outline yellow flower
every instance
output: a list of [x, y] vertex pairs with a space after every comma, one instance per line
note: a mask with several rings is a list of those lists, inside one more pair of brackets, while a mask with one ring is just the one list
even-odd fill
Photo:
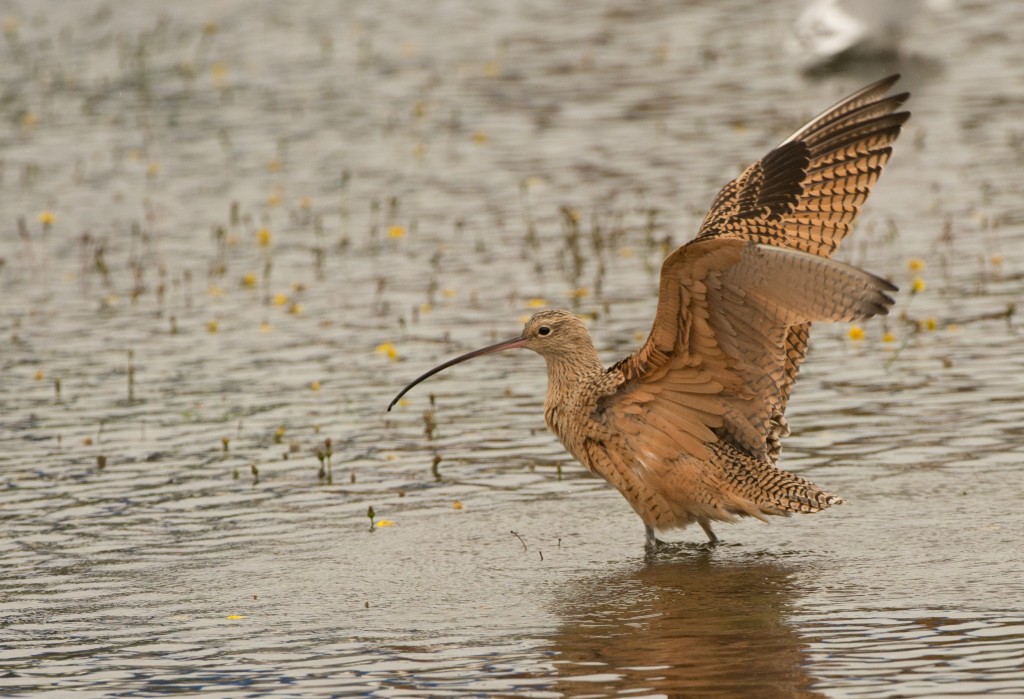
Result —
[[442, 294], [447, 298], [454, 298], [457, 294], [457, 290], [450, 288], [446, 288], [442, 290]]
[[227, 64], [223, 62], [217, 62], [213, 64], [211, 72], [214, 84], [217, 87], [222, 87], [226, 81], [228, 70]]
[[288, 296], [282, 293], [279, 293], [274, 295], [272, 300], [274, 305], [279, 306], [285, 305], [288, 301]]
[[890, 343], [895, 341], [895, 335], [891, 332], [886, 332], [883, 336], [883, 342]]
[[51, 226], [55, 221], [55, 215], [50, 211], [46, 210], [39, 214], [38, 219], [41, 224], [45, 226]]
[[289, 313], [293, 315], [299, 315], [303, 313], [303, 307], [301, 303], [296, 302], [291, 304], [288, 310]]
[[462, 510], [463, 508], [461, 501], [456, 500], [455, 502], [454, 500], [452, 507], [456, 510]]
[[425, 315], [431, 312], [432, 308], [431, 304], [427, 303], [423, 303], [420, 307], [420, 313]]
[[243, 276], [242, 281], [243, 285], [248, 288], [254, 288], [257, 284], [257, 275], [254, 273], [248, 273]]
[[207, 321], [206, 326], [208, 333], [216, 333], [218, 330], [218, 322], [215, 318]]
[[235, 614], [231, 614], [231, 615], [226, 616], [226, 619], [231, 620], [238, 620], [247, 618], [246, 616], [242, 615]]
[[45, 374], [42, 369], [38, 369], [35, 373], [34, 376], [35, 380], [39, 381], [45, 378]]
[[271, 241], [271, 233], [267, 228], [262, 228], [257, 232], [257, 236], [258, 244], [262, 247], [266, 247], [270, 245]]
[[848, 337], [852, 340], [861, 340], [866, 336], [864, 331], [861, 327], [854, 325], [856, 326], [851, 326], [848, 332]]
[[915, 294], [924, 291], [926, 288], [926, 284], [924, 280], [919, 277], [915, 277], [912, 284], [911, 293]]
[[390, 227], [388, 231], [389, 236], [394, 239], [399, 239], [404, 237], [406, 233], [406, 229], [402, 226], [396, 225]]
[[405, 398], [403, 398], [398, 401], [398, 405], [401, 407], [407, 407], [410, 403], [409, 399]]
[[542, 308], [548, 305], [547, 304], [546, 300], [541, 298], [532, 298], [527, 301], [527, 307], [532, 308]]
[[1000, 266], [1003, 262], [1003, 255], [996, 254], [991, 256], [990, 261], [993, 266]]
[[396, 523], [393, 521], [384, 519], [386, 520], [380, 520], [375, 523], [375, 526], [379, 528], [393, 527]]
[[219, 297], [223, 296], [224, 292], [223, 288], [217, 285], [210, 285], [208, 288], [208, 294], [212, 297]]
[[389, 359], [393, 360], [397, 359], [398, 354], [394, 345], [390, 342], [386, 342], [376, 346], [376, 352], [382, 354], [386, 355]]
[[937, 322], [934, 317], [930, 317], [925, 320], [925, 326], [928, 331], [934, 331], [937, 327]]
[[488, 137], [486, 133], [478, 131], [473, 134], [473, 140], [476, 144], [481, 145], [488, 143]]
[[310, 389], [315, 392], [315, 391], [319, 391], [320, 387], [320, 382], [315, 380], [310, 384]]
[[918, 258], [911, 258], [908, 262], [908, 266], [911, 271], [920, 271], [924, 269], [925, 265], [924, 261]]
[[590, 292], [587, 288], [579, 287], [573, 290], [572, 295], [575, 298], [584, 298], [588, 296]]
[[267, 199], [268, 206], [274, 207], [278, 206], [281, 202], [282, 198], [280, 192], [275, 191], [270, 194]]

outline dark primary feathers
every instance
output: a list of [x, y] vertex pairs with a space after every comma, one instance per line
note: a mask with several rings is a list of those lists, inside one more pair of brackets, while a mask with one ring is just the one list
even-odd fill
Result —
[[891, 76], [859, 91], [820, 114], [724, 187], [715, 199], [699, 231], [698, 238], [731, 237], [794, 248], [817, 255], [830, 256], [847, 233], [891, 154], [891, 147], [910, 113], [894, 111], [908, 98], [908, 93], [883, 96], [900, 76]]

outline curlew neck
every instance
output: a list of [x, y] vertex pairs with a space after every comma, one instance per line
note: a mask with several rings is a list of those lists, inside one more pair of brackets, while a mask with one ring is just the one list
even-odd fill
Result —
[[547, 368], [548, 382], [546, 402], [564, 402], [576, 396], [584, 385], [594, 382], [604, 371], [600, 358], [589, 336], [585, 338], [579, 338], [569, 347], [560, 347], [557, 351], [543, 354]]

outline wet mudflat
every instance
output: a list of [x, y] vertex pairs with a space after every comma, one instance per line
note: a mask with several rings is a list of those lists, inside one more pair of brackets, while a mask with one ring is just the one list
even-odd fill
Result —
[[[796, 11], [760, 2], [656, 3], [204, 3], [185, 1], [159, 11], [145, 3], [11, 3], [3, 8], [0, 122], [0, 694], [146, 696], [207, 692], [215, 696], [414, 695], [935, 696], [1024, 693], [1024, 518], [1019, 503], [1024, 487], [1024, 357], [1016, 308], [1024, 288], [1024, 68], [1012, 29], [1024, 21], [1017, 3], [965, 3], [920, 17], [906, 41], [911, 57], [803, 76], [781, 44]], [[528, 353], [477, 360], [421, 386], [390, 415], [383, 408], [405, 381], [453, 354], [512, 335], [535, 306], [565, 306], [585, 314], [607, 363], [634, 349], [650, 329], [659, 265], [667, 249], [690, 239], [718, 187], [836, 97], [898, 69], [914, 115], [842, 256], [900, 284], [895, 313], [860, 327], [819, 327], [791, 405], [783, 465], [848, 498], [848, 504], [816, 516], [718, 526], [724, 545], [707, 551], [700, 530], [675, 533], [676, 548], [645, 559], [642, 526], [621, 498], [570, 460], [543, 427], [544, 363]]]

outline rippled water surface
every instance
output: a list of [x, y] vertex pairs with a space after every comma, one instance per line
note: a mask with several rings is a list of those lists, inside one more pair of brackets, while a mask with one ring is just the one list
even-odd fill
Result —
[[[1024, 362], [1017, 309], [1024, 286], [1024, 65], [1017, 30], [1024, 22], [1020, 3], [964, 1], [917, 18], [901, 58], [802, 74], [783, 45], [797, 6], [756, 2], [279, 2], [77, 3], [4, 2], [0, 73], [0, 694], [52, 696], [451, 694], [877, 697], [1024, 694], [1024, 467]], [[791, 406], [784, 466], [846, 496], [849, 504], [816, 516], [718, 526], [724, 545], [707, 551], [699, 531], [678, 532], [666, 554], [644, 558], [642, 525], [621, 498], [570, 460], [543, 427], [544, 364], [532, 354], [497, 356], [464, 365], [418, 388], [390, 415], [383, 408], [402, 384], [447, 356], [512, 335], [536, 305], [568, 306], [585, 315], [608, 363], [633, 349], [648, 330], [663, 253], [691, 237], [718, 187], [836, 97], [900, 69], [914, 115], [843, 256], [901, 285], [895, 312], [850, 340], [848, 326], [820, 327]]]

